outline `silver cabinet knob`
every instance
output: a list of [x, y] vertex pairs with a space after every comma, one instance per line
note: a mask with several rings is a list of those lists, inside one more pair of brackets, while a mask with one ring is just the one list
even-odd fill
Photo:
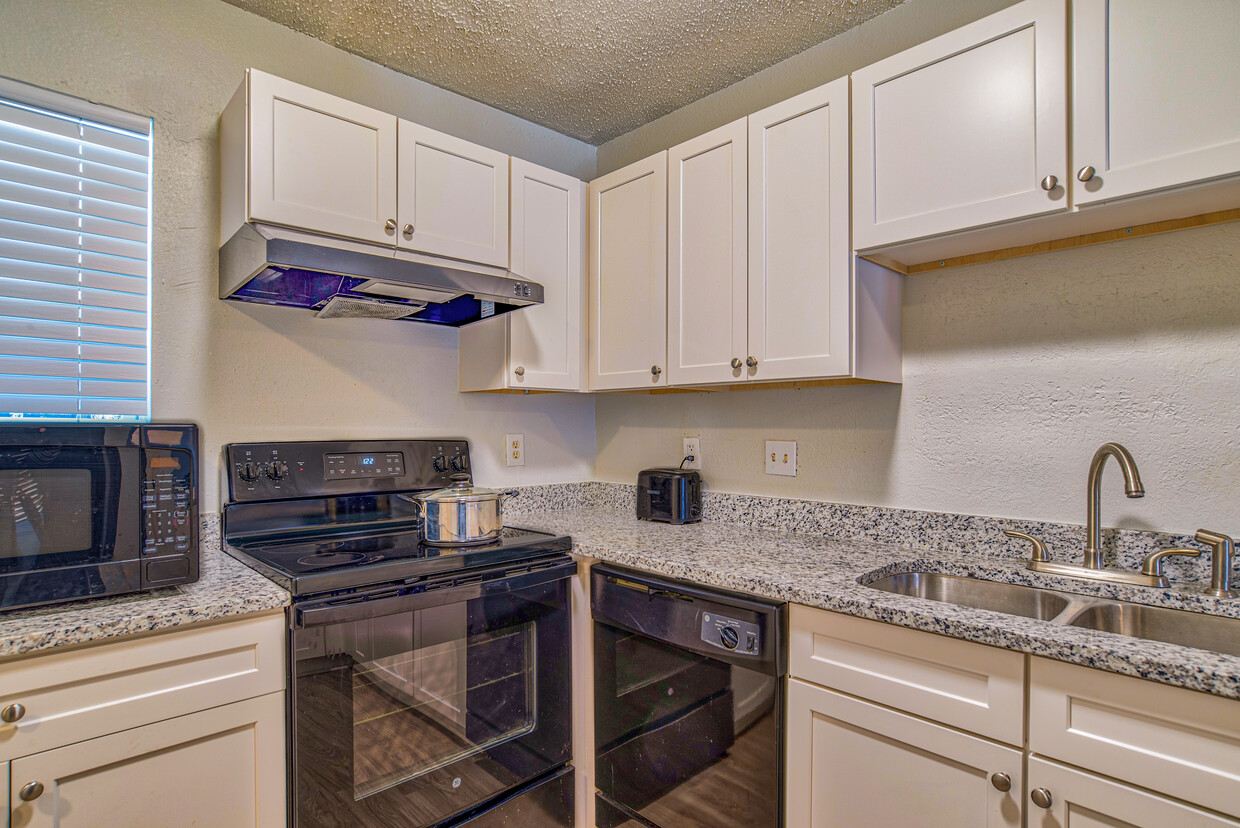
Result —
[[1005, 773], [993, 773], [990, 778], [993, 787], [1001, 792], [1007, 792], [1011, 790], [1011, 779], [1009, 775]]
[[756, 368], [758, 363], [757, 359], [752, 356], [748, 356], [745, 364], [750, 368]]
[[411, 237], [414, 232], [414, 227], [411, 223], [407, 223], [402, 230], [403, 234], [407, 237]]
[[384, 227], [386, 231], [390, 233], [396, 231], [397, 227], [397, 221], [394, 219], [388, 219], [385, 223]]
[[1053, 798], [1050, 791], [1043, 787], [1039, 787], [1030, 792], [1031, 801], [1038, 807], [1044, 809], [1049, 809], [1053, 803]]
[[739, 357], [734, 357], [731, 361], [731, 368], [739, 370], [743, 364]]
[[1058, 184], [1058, 178], [1054, 175], [1049, 175], [1042, 179], [1041, 184], [1042, 189], [1049, 192], [1054, 189]]
[[25, 802], [29, 802], [39, 798], [45, 790], [43, 783], [37, 781], [33, 781], [27, 783], [19, 789], [19, 798]]
[[523, 376], [525, 372], [524, 366], [518, 366], [514, 368], [514, 374], [518, 376]]
[[662, 373], [662, 369], [657, 365], [653, 365], [651, 368], [651, 375], [657, 377]]
[[21, 703], [13, 703], [0, 710], [0, 721], [7, 723], [14, 723], [21, 719], [26, 713], [26, 708]]
[[1076, 177], [1079, 181], [1084, 183], [1093, 179], [1096, 173], [1095, 167], [1087, 165], [1078, 170]]

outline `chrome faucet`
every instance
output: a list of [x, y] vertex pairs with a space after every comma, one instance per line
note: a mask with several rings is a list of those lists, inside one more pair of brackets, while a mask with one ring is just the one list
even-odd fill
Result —
[[1087, 487], [1087, 510], [1086, 539], [1084, 553], [1084, 568], [1102, 570], [1102, 557], [1100, 499], [1100, 492], [1102, 473], [1108, 457], [1115, 457], [1124, 476], [1126, 497], [1141, 498], [1145, 494], [1135, 461], [1127, 449], [1118, 443], [1108, 442], [1101, 446], [1094, 455], [1089, 467]]

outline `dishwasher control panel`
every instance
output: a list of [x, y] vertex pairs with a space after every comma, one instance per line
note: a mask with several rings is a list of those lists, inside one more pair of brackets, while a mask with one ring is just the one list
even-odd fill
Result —
[[736, 654], [743, 655], [759, 656], [761, 651], [760, 629], [758, 624], [729, 618], [713, 613], [702, 613], [701, 638], [705, 643]]

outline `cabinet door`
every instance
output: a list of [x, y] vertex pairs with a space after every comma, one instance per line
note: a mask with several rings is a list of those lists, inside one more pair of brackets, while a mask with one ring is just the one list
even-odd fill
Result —
[[747, 186], [746, 119], [740, 119], [668, 150], [668, 358], [668, 382], [673, 385], [732, 382], [746, 379], [754, 372], [745, 365], [747, 338], [747, 275], [746, 246]]
[[1083, 205], [1240, 172], [1240, 28], [1240, 4], [1230, 0], [1075, 0], [1073, 7], [1073, 158], [1079, 178], [1088, 177], [1088, 166], [1097, 172], [1086, 182], [1073, 181], [1075, 203]]
[[513, 158], [511, 172], [511, 271], [544, 286], [544, 302], [503, 316], [509, 326], [510, 348], [506, 387], [574, 391], [583, 390], [585, 338], [585, 183], [574, 178]]
[[666, 360], [667, 260], [667, 155], [665, 151], [592, 181], [589, 187], [590, 254], [589, 327], [588, 338], [589, 390], [660, 387], [667, 384]]
[[[860, 250], [1066, 209], [1067, 137], [1066, 16], [1064, 0], [1028, 0], [853, 73], [853, 162], [854, 248]], [[1048, 191], [1039, 183], [1052, 174], [1058, 182]]]
[[845, 77], [749, 116], [749, 255], [748, 352], [757, 362], [753, 375], [763, 381], [848, 375], [851, 370], [851, 287], [849, 229], [849, 80]]
[[1050, 805], [1045, 810], [1030, 800], [1026, 803], [1030, 828], [1120, 828], [1126, 826], [1133, 828], [1235, 828], [1236, 822], [1182, 803], [1031, 756], [1028, 767], [1029, 790], [1031, 794], [1040, 788], [1050, 796]]
[[398, 219], [400, 226], [399, 248], [500, 267], [508, 267], [508, 181], [509, 159], [506, 155], [401, 119], [399, 123]]
[[[12, 828], [75, 828], [129, 828], [152, 825], [170, 828], [205, 826], [283, 828], [286, 824], [284, 693], [278, 692], [171, 719], [14, 760], [10, 771], [18, 781], [10, 795]], [[43, 793], [28, 803], [20, 798], [21, 789], [33, 781], [43, 784]]]
[[388, 230], [385, 223], [396, 220], [396, 153], [397, 119], [391, 115], [251, 69], [249, 73], [249, 219], [389, 245], [396, 241], [395, 228]]
[[811, 828], [872, 828], [876, 826], [918, 826], [922, 828], [1013, 828], [1021, 826], [1022, 756], [1019, 751], [793, 679], [788, 688], [787, 757], [787, 825]]

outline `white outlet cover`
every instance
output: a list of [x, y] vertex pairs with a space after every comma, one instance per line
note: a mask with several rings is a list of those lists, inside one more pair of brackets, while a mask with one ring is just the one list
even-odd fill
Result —
[[701, 454], [700, 437], [684, 437], [682, 441], [682, 459], [691, 455], [695, 458], [691, 461], [684, 462], [682, 468], [700, 470], [702, 467], [701, 463], [702, 459]]
[[797, 472], [796, 447], [796, 441], [765, 441], [765, 474], [796, 477]]
[[510, 433], [505, 435], [505, 450], [506, 466], [525, 466], [524, 435], [519, 433], [514, 434]]

